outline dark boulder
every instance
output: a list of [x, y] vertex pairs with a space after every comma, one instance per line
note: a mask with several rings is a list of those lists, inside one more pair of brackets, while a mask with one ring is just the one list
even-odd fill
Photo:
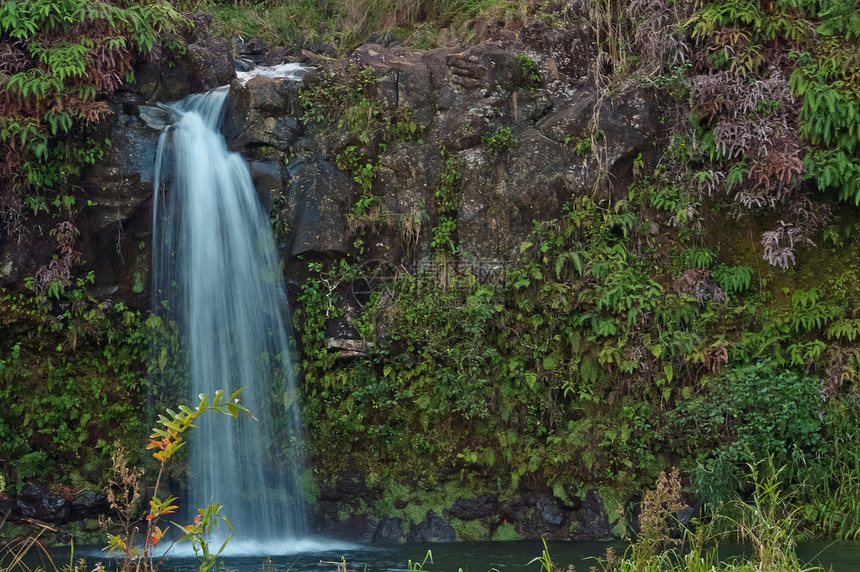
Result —
[[70, 521], [71, 515], [71, 503], [61, 496], [50, 492], [44, 487], [37, 485], [27, 485], [22, 490], [15, 503], [15, 512], [20, 516], [54, 524], [64, 524]]
[[94, 519], [107, 512], [109, 507], [106, 495], [100, 491], [90, 490], [84, 490], [77, 494], [73, 499], [71, 503], [71, 520]]
[[377, 530], [373, 538], [373, 543], [394, 544], [398, 543], [404, 538], [402, 522], [402, 518], [397, 517], [385, 519]]
[[564, 514], [561, 508], [553, 498], [543, 497], [537, 501], [536, 506], [544, 522], [551, 525], [561, 525], [564, 519]]
[[15, 503], [8, 499], [0, 498], [0, 523], [9, 517], [10, 517], [15, 507]]
[[286, 246], [286, 254], [290, 258], [309, 252], [351, 252], [352, 246], [349, 231], [348, 216], [360, 193], [349, 174], [337, 169], [333, 163], [318, 156], [314, 157], [301, 157], [291, 162], [287, 198], [288, 222], [290, 230]]
[[583, 500], [583, 505], [578, 517], [578, 523], [577, 532], [574, 539], [580, 541], [593, 541], [610, 539], [612, 536], [609, 518], [602, 499], [599, 493], [596, 490], [592, 489], [586, 492], [586, 496]]
[[497, 498], [491, 494], [484, 494], [475, 498], [458, 498], [450, 510], [452, 516], [464, 520], [471, 520], [498, 515], [500, 506]]
[[418, 524], [411, 527], [407, 537], [407, 542], [418, 542], [422, 543], [437, 542], [453, 542], [457, 540], [456, 532], [451, 524], [444, 519], [435, 515], [433, 511], [429, 511], [425, 520]]

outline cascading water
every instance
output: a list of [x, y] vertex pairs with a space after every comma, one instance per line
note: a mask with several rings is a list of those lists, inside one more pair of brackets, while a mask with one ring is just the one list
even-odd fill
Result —
[[244, 386], [243, 403], [259, 421], [241, 415], [239, 420], [216, 414], [202, 416], [190, 439], [190, 476], [183, 504], [193, 509], [218, 502], [235, 529], [231, 546], [238, 540], [267, 546], [306, 535], [305, 511], [296, 483], [301, 466], [299, 450], [300, 424], [289, 348], [288, 307], [269, 219], [258, 200], [247, 165], [240, 155], [228, 151], [220, 130], [228, 87], [222, 87], [204, 94], [193, 95], [168, 107], [177, 120], [161, 134], [156, 159], [156, 183], [153, 219], [153, 304], [157, 314], [167, 313], [177, 322], [184, 345], [191, 406], [196, 403], [199, 392], [212, 396], [217, 389], [232, 391]]

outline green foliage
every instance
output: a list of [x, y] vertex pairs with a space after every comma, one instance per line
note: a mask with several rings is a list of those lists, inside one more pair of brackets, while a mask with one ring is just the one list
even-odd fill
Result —
[[584, 157], [589, 155], [595, 142], [601, 139], [605, 136], [605, 132], [602, 130], [597, 130], [593, 133], [584, 133], [577, 137], [567, 137], [564, 142], [566, 146], [570, 147], [577, 156]]
[[435, 194], [437, 201], [437, 208], [439, 213], [452, 213], [457, 211], [459, 207], [460, 201], [462, 181], [462, 175], [460, 171], [460, 163], [457, 156], [446, 156], [448, 152], [444, 146], [441, 146], [440, 151], [443, 160], [441, 178], [439, 185], [436, 190]]
[[440, 182], [436, 190], [437, 210], [440, 216], [438, 225], [433, 230], [431, 245], [435, 252], [444, 255], [454, 255], [457, 251], [457, 240], [456, 236], [457, 226], [456, 218], [460, 203], [462, 180], [459, 160], [456, 156], [446, 157], [447, 150], [443, 145], [440, 149], [443, 160]]
[[151, 330], [136, 311], [129, 310], [121, 303], [98, 302], [87, 294], [80, 283], [78, 288], [58, 292], [60, 309], [56, 310], [46, 298], [4, 293], [0, 299], [0, 325], [5, 343], [0, 349], [0, 395], [11, 404], [0, 417], [0, 468], [20, 488], [28, 479], [50, 480], [75, 473], [83, 465], [95, 468], [94, 474], [103, 473], [110, 464], [111, 443], [118, 439], [132, 438], [142, 429], [135, 406], [146, 385], [147, 340]]
[[[716, 505], [731, 498], [743, 474], [743, 467], [760, 459], [772, 458], [774, 463], [783, 465], [799, 454], [808, 455], [816, 451], [825, 441], [825, 423], [819, 415], [822, 405], [819, 380], [814, 377], [799, 375], [793, 372], [776, 370], [773, 365], [761, 363], [728, 370], [720, 377], [719, 383], [712, 383], [709, 392], [679, 404], [674, 416], [677, 423], [684, 427], [691, 449], [712, 449], [714, 454], [703, 454], [694, 473], [698, 489], [708, 503]], [[724, 442], [714, 441], [721, 434]]]
[[91, 164], [101, 156], [101, 143], [73, 134], [73, 128], [87, 126], [108, 114], [109, 110], [103, 99], [114, 91], [124, 79], [133, 79], [133, 64], [137, 56], [149, 53], [161, 35], [172, 34], [182, 18], [167, 0], [140, 2], [65, 0], [46, 2], [35, 0], [15, 0], [0, 4], [0, 43], [10, 62], [7, 72], [0, 76], [0, 98], [4, 103], [4, 112], [0, 122], [0, 147], [5, 163], [0, 169], [0, 199], [4, 209], [19, 210], [18, 195], [28, 195], [31, 207], [36, 213], [51, 202], [40, 200], [45, 187], [70, 184], [69, 178], [79, 173], [81, 166]]
[[723, 290], [729, 293], [742, 293], [750, 288], [753, 272], [751, 268], [744, 266], [728, 266], [720, 264], [714, 267], [713, 272], [714, 278]]
[[492, 159], [494, 160], [498, 157], [500, 153], [507, 151], [511, 149], [519, 143], [509, 127], [499, 127], [491, 134], [486, 134], [482, 136], [482, 143], [486, 145]]
[[[718, 116], [722, 125], [709, 135], [703, 134], [703, 149], [709, 149], [712, 162], [722, 155], [723, 168], [729, 167], [727, 181], [730, 189], [744, 186], [780, 196], [786, 186], [796, 185], [801, 179], [814, 181], [821, 191], [835, 190], [840, 199], [860, 204], [860, 163], [856, 135], [860, 118], [860, 76], [855, 72], [860, 45], [860, 21], [857, 17], [857, 0], [783, 2], [767, 6], [757, 3], [713, 0], [699, 5], [689, 23], [693, 37], [705, 43], [707, 59], [712, 67], [726, 73], [716, 84], [693, 90], [698, 100], [694, 106], [708, 117], [711, 127]], [[772, 134], [781, 133], [782, 138], [801, 139], [806, 146], [803, 153], [794, 148], [776, 149], [768, 145], [771, 136], [764, 135], [743, 144], [733, 141], [736, 127], [764, 115], [783, 125]], [[729, 86], [741, 85], [731, 78], [758, 78], [740, 91]], [[768, 62], [781, 61], [779, 75], [767, 69]], [[738, 105], [750, 107], [744, 116], [732, 112]], [[794, 109], [792, 95], [801, 99], [799, 112]], [[781, 87], [789, 75], [790, 92]], [[719, 145], [712, 145], [716, 133]], [[733, 34], [723, 33], [732, 28]]]
[[[370, 197], [373, 181], [379, 168], [379, 164], [373, 162], [360, 154], [356, 146], [352, 145], [346, 147], [343, 152], [338, 155], [336, 159], [336, 164], [340, 169], [351, 172], [354, 176], [353, 180], [358, 184], [362, 191], [363, 197]], [[364, 212], [369, 205], [364, 205], [366, 206], [359, 211]]]
[[511, 541], [520, 540], [521, 536], [517, 533], [513, 524], [508, 522], [504, 522], [497, 527], [493, 533], [492, 538], [493, 541]]
[[305, 82], [298, 93], [303, 108], [302, 121], [319, 123], [345, 130], [351, 135], [358, 138], [362, 144], [368, 144], [374, 131], [379, 131], [384, 142], [419, 140], [421, 131], [415, 120], [414, 112], [408, 106], [400, 106], [393, 110], [387, 110], [378, 93], [373, 68], [368, 65], [363, 67], [352, 65], [344, 70], [321, 69], [310, 81]]
[[520, 65], [522, 78], [522, 85], [531, 91], [533, 91], [541, 85], [541, 79], [539, 66], [537, 64], [531, 57], [522, 53], [517, 55], [517, 59]]

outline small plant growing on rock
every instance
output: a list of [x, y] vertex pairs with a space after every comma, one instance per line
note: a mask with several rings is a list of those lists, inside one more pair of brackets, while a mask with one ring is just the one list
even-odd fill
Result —
[[532, 58], [525, 54], [518, 54], [517, 58], [521, 68], [522, 80], [522, 86], [527, 88], [533, 92], [536, 88], [540, 86], [542, 80], [539, 71], [538, 65]]
[[482, 142], [486, 145], [493, 160], [497, 158], [501, 152], [509, 150], [519, 143], [509, 127], [499, 127], [493, 134], [485, 134], [482, 138]]

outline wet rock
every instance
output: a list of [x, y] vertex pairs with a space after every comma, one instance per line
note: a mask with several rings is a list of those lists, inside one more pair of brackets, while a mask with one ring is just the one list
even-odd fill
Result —
[[278, 65], [286, 62], [290, 54], [289, 50], [282, 46], [275, 46], [268, 52], [264, 61], [264, 65]]
[[160, 131], [165, 127], [175, 122], [177, 115], [169, 110], [164, 108], [146, 105], [139, 105], [137, 109], [139, 118], [145, 123], [148, 128], [156, 131]]
[[258, 76], [249, 80], [244, 86], [235, 81], [231, 86], [230, 95], [225, 112], [223, 131], [231, 150], [238, 151], [248, 146], [268, 145], [283, 152], [297, 140], [304, 130], [294, 115], [299, 111], [296, 88], [289, 79]]
[[290, 233], [286, 245], [286, 255], [291, 258], [307, 252], [349, 252], [352, 247], [347, 216], [358, 197], [358, 190], [347, 173], [342, 172], [330, 162], [320, 157], [314, 158], [306, 157], [291, 164], [291, 172], [287, 191]]
[[189, 83], [192, 94], [228, 84], [235, 76], [235, 66], [232, 51], [232, 46], [229, 40], [222, 38], [210, 37], [198, 44], [191, 44], [187, 49], [185, 57], [187, 64], [183, 65], [183, 69], [190, 71], [191, 75]]
[[696, 494], [688, 492], [681, 492], [681, 501], [687, 506], [676, 514], [679, 524], [686, 526], [692, 526], [695, 519], [701, 516], [702, 512], [702, 501]]
[[388, 518], [382, 521], [373, 538], [373, 543], [394, 544], [399, 543], [403, 538], [402, 518], [396, 517], [392, 518]]
[[84, 490], [77, 494], [73, 499], [71, 503], [71, 520], [96, 519], [101, 515], [106, 513], [109, 509], [106, 495], [100, 491], [90, 490]]
[[574, 540], [587, 541], [604, 540], [612, 537], [609, 519], [602, 499], [598, 491], [592, 489], [587, 491], [583, 502], [583, 506], [579, 514], [577, 531]]
[[485, 494], [475, 498], [458, 498], [450, 510], [452, 516], [465, 520], [471, 520], [498, 515], [499, 510], [499, 504], [495, 495], [489, 494]]
[[564, 515], [562, 510], [553, 498], [543, 497], [537, 501], [536, 506], [543, 520], [547, 523], [553, 525], [560, 525], [564, 519]]
[[8, 499], [0, 498], [0, 521], [7, 519], [12, 513], [14, 509], [15, 505], [12, 501]]
[[[84, 259], [95, 272], [97, 289], [103, 293], [117, 293], [122, 299], [135, 301], [138, 293], [132, 291], [136, 271], [145, 288], [149, 281], [142, 278], [149, 264], [143, 264], [139, 257], [146, 255], [146, 247], [141, 251], [140, 244], [148, 245], [151, 231], [151, 214], [154, 179], [154, 164], [160, 130], [149, 126], [142, 118], [132, 115], [119, 113], [98, 128], [112, 144], [104, 149], [103, 158], [82, 173], [80, 185], [86, 192], [87, 203], [75, 222], [81, 230], [80, 241]], [[150, 116], [155, 119], [157, 112], [153, 111]], [[169, 120], [167, 114], [161, 119]], [[149, 107], [146, 114], [154, 109]]]
[[237, 49], [240, 56], [253, 61], [257, 64], [261, 64], [265, 61], [269, 48], [268, 44], [260, 38], [253, 38], [245, 42], [240, 40]]
[[235, 76], [235, 64], [230, 41], [222, 38], [207, 36], [200, 39], [198, 43], [190, 43], [182, 54], [166, 52], [159, 46], [154, 47], [152, 57], [139, 64], [135, 70], [136, 81], [132, 89], [137, 90], [147, 101], [176, 101], [188, 95], [228, 84]]
[[61, 524], [67, 523], [71, 516], [71, 503], [59, 495], [52, 493], [45, 488], [37, 485], [27, 485], [22, 490], [15, 503], [15, 512], [20, 516], [50, 523]]
[[237, 72], [247, 72], [253, 70], [256, 66], [254, 62], [246, 58], [235, 58], [234, 61], [234, 67]]
[[377, 521], [365, 515], [358, 514], [354, 514], [349, 516], [346, 520], [340, 520], [327, 523], [322, 530], [328, 536], [333, 536], [347, 539], [363, 543], [368, 543], [373, 542], [377, 532], [380, 528]]
[[444, 519], [435, 515], [433, 511], [429, 511], [426, 519], [420, 523], [411, 527], [407, 537], [407, 542], [419, 542], [423, 543], [434, 542], [452, 542], [456, 541], [456, 533], [453, 527]]

